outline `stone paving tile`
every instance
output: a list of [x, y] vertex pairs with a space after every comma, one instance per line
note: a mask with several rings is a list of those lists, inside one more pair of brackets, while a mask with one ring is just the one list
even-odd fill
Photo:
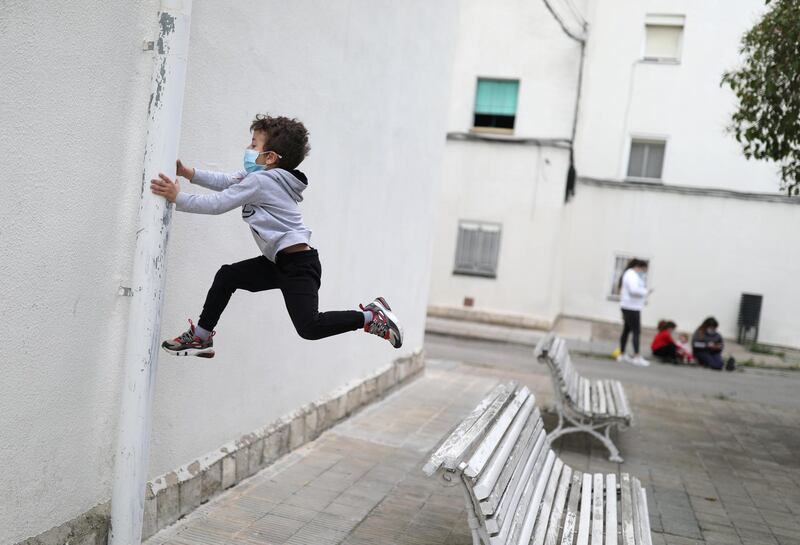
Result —
[[[551, 382], [542, 367], [460, 365], [444, 362], [430, 365], [424, 377], [350, 419], [203, 506], [176, 525], [151, 538], [147, 545], [284, 544], [301, 545], [350, 544], [468, 545], [472, 543], [460, 487], [421, 475], [420, 468], [427, 454], [497, 381], [513, 379], [524, 382], [534, 393], [542, 410], [552, 405]], [[640, 478], [647, 491], [654, 545], [800, 545], [800, 438], [796, 411], [761, 403], [738, 401], [638, 384], [625, 386], [635, 412], [636, 426], [617, 435], [618, 446], [627, 460], [622, 464], [609, 463], [603, 445], [580, 434], [567, 435], [555, 444], [563, 460], [580, 471], [603, 472], [626, 471]], [[584, 370], [587, 364], [578, 362], [587, 375], [603, 376], [603, 362]], [[552, 430], [556, 419], [552, 413], [544, 411], [545, 427]]]

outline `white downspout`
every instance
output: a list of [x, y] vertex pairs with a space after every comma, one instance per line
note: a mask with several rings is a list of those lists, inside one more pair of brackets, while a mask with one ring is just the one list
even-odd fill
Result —
[[159, 172], [174, 174], [180, 133], [190, 29], [192, 0], [162, 0], [158, 14], [159, 32], [155, 45], [154, 66], [151, 83], [136, 246], [131, 284], [133, 298], [130, 305], [125, 356], [124, 382], [122, 391], [111, 508], [110, 545], [138, 545], [141, 541], [145, 487], [148, 469], [153, 394], [159, 346], [161, 311], [165, 281], [165, 259], [172, 209], [164, 198], [152, 194], [149, 188], [151, 178], [156, 178]]

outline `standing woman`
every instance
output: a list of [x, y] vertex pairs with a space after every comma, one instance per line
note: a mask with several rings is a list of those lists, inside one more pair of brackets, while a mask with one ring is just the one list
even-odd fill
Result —
[[[645, 305], [647, 297], [652, 290], [648, 290], [646, 283], [647, 262], [637, 259], [632, 259], [629, 263], [620, 280], [620, 303], [624, 324], [623, 330], [620, 340], [620, 354], [616, 361], [630, 363], [637, 366], [647, 367], [650, 363], [640, 355], [641, 312]], [[632, 334], [632, 341], [634, 353], [632, 358], [626, 354], [626, 347], [629, 334]]]

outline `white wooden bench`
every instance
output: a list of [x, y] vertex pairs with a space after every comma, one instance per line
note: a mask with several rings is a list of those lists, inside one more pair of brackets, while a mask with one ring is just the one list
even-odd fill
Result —
[[429, 476], [439, 472], [446, 481], [459, 480], [463, 486], [474, 545], [652, 545], [646, 495], [638, 479], [627, 474], [582, 473], [563, 463], [552, 449], [533, 395], [528, 389], [512, 382], [497, 386], [443, 442], [433, 454], [422, 470]]
[[611, 428], [624, 429], [632, 424], [632, 415], [626, 395], [621, 383], [616, 380], [587, 379], [579, 374], [573, 365], [564, 340], [552, 334], [548, 334], [537, 345], [534, 353], [537, 359], [548, 366], [553, 384], [555, 404], [558, 415], [558, 426], [548, 434], [552, 441], [562, 435], [577, 432], [586, 432], [601, 441], [609, 451], [609, 460], [615, 462], [623, 462], [618, 449], [610, 437]]

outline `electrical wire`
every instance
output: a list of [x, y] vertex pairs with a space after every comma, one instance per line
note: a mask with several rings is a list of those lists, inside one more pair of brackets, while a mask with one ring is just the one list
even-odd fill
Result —
[[[558, 14], [554, 9], [548, 0], [543, 0], [545, 5], [552, 15], [556, 20], [562, 29], [565, 34], [574, 40], [580, 43], [585, 43], [585, 38], [577, 36], [570, 30]], [[586, 26], [584, 23], [583, 27], [585, 31]]]

